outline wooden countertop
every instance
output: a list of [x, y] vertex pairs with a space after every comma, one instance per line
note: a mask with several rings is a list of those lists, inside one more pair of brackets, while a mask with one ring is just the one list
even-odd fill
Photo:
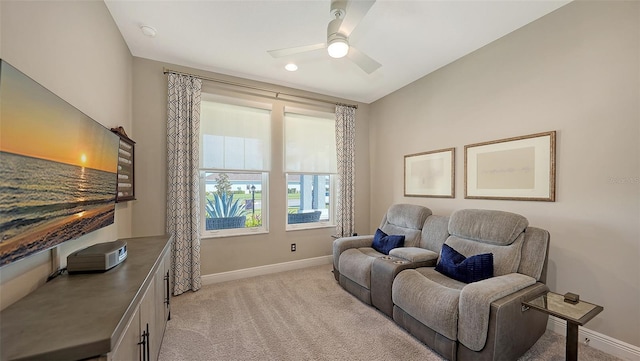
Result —
[[7, 308], [0, 313], [0, 360], [58, 359], [74, 360], [98, 356], [110, 352], [120, 337], [160, 264], [160, 257], [171, 245], [168, 235], [126, 239], [128, 256], [125, 261], [111, 270], [101, 273], [61, 275]]

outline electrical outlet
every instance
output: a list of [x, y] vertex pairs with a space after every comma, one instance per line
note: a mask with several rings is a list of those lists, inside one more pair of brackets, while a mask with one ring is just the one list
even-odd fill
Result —
[[295, 252], [296, 250], [296, 245], [297, 244], [293, 243], [291, 245], [291, 252]]

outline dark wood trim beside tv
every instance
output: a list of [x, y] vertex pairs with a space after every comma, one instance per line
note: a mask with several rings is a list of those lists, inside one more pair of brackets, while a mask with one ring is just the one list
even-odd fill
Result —
[[134, 159], [135, 141], [128, 137], [122, 126], [115, 128], [111, 128], [111, 131], [118, 135], [120, 138], [120, 144], [118, 158], [118, 184], [117, 188], [116, 203], [135, 200], [135, 164]]

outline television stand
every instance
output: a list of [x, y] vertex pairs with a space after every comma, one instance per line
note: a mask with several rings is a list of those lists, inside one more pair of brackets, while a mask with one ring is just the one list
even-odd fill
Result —
[[124, 239], [127, 243], [128, 255], [124, 262], [106, 272], [81, 274], [62, 274], [0, 312], [0, 360], [24, 359], [107, 360], [123, 360], [132, 361], [140, 359], [157, 360], [170, 308], [170, 254], [172, 238], [167, 235]]

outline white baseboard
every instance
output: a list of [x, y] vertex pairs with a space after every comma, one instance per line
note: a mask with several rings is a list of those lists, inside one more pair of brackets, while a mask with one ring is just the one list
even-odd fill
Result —
[[[640, 347], [635, 346], [583, 327], [579, 327], [578, 342], [583, 343], [583, 345], [587, 339], [589, 346], [621, 359], [631, 361], [640, 360]], [[548, 329], [561, 335], [566, 336], [566, 321], [550, 315], [547, 328]]]
[[250, 268], [231, 271], [214, 274], [204, 275], [201, 277], [202, 285], [208, 285], [228, 281], [269, 274], [315, 266], [330, 264], [333, 262], [333, 256], [329, 255], [328, 256], [324, 256], [306, 259], [287, 262]]

